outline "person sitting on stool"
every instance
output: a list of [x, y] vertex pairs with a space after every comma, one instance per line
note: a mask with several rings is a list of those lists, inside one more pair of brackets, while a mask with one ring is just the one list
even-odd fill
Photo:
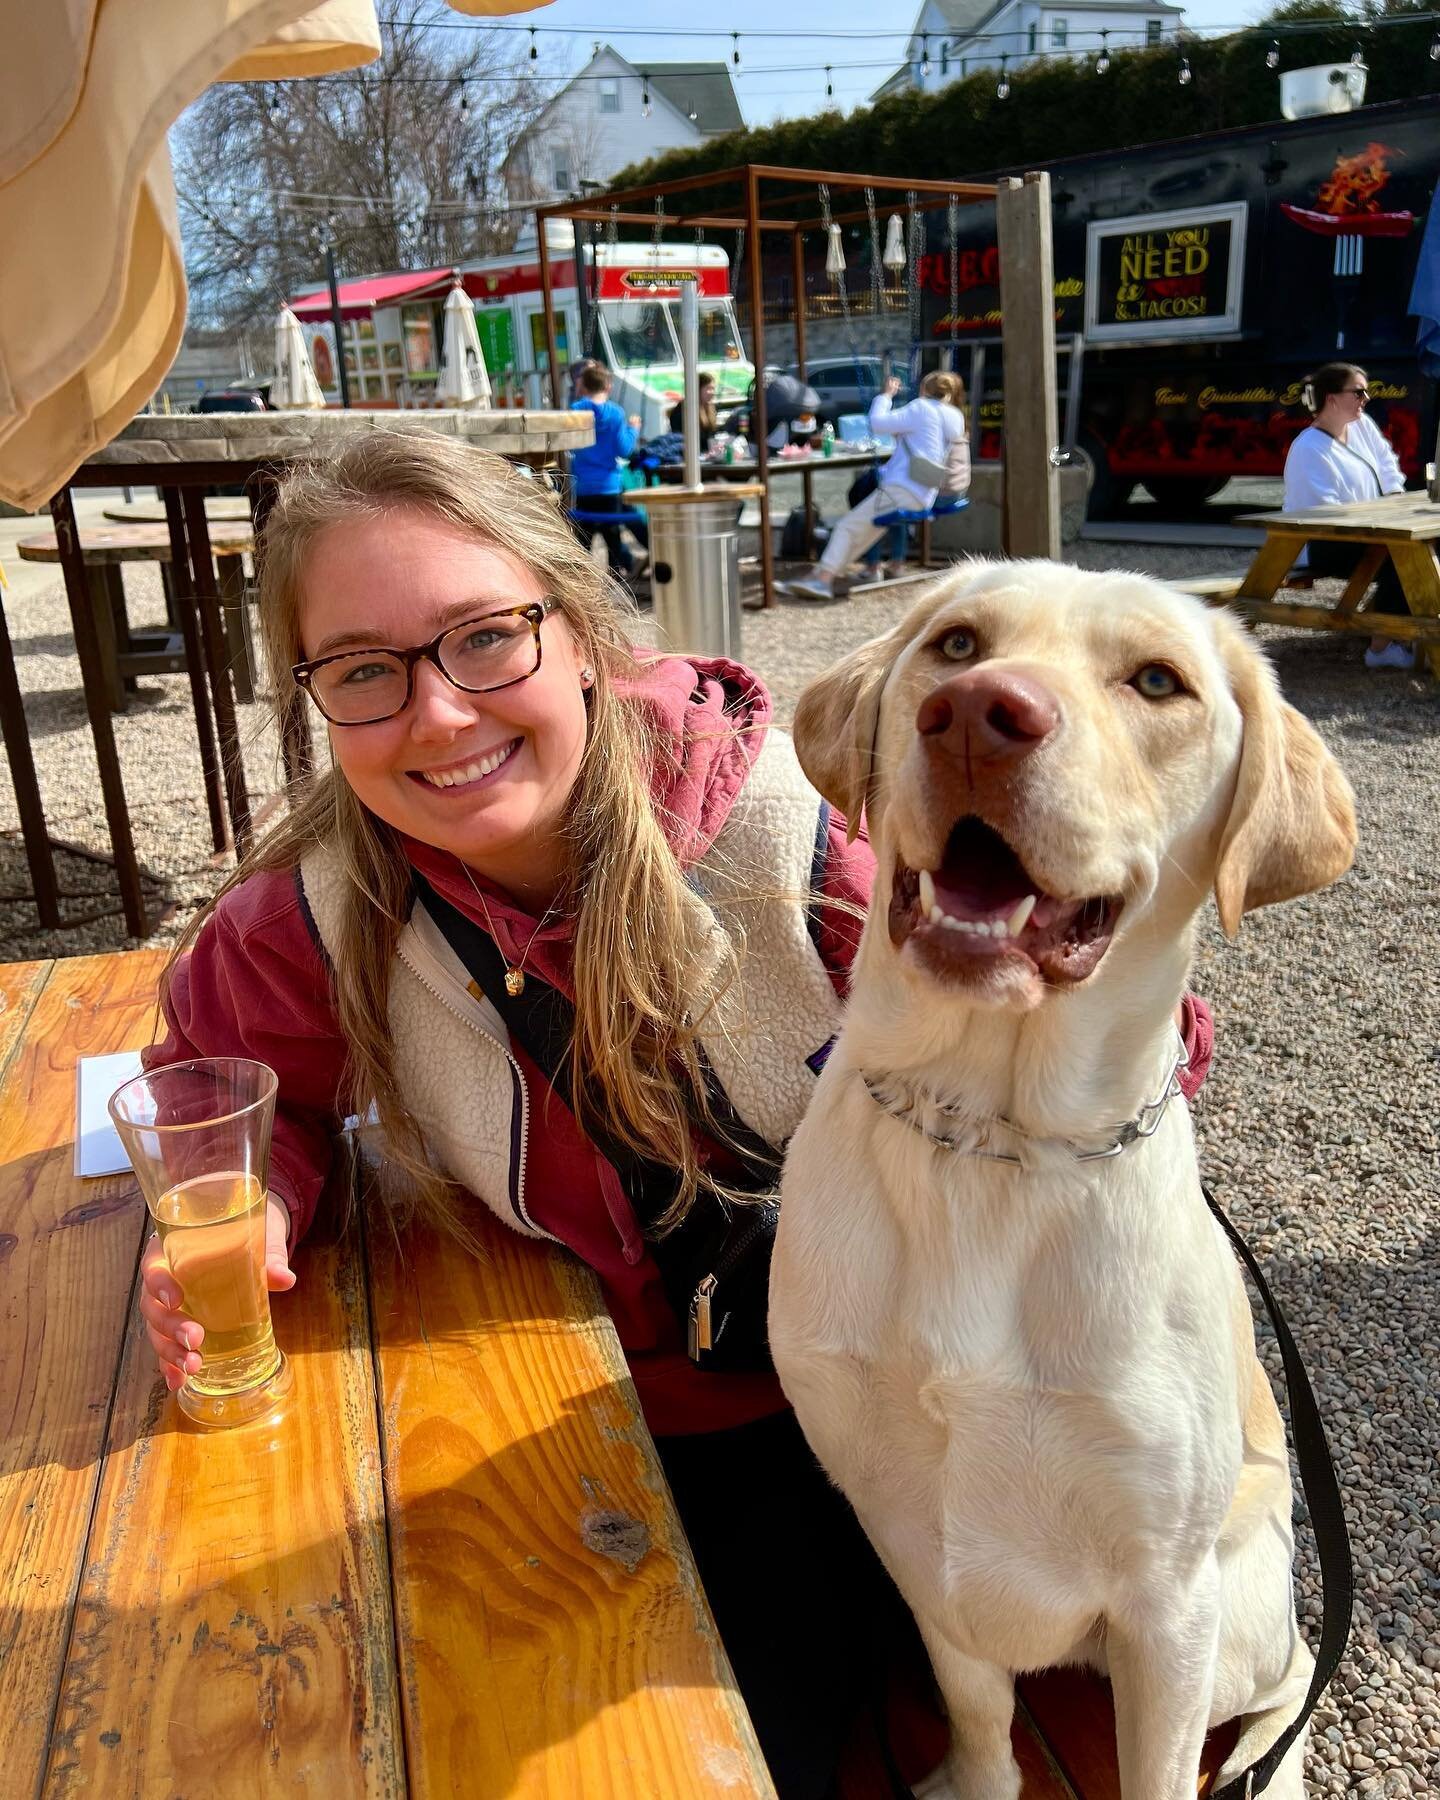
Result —
[[[1293, 439], [1284, 468], [1284, 508], [1286, 512], [1369, 501], [1404, 490], [1404, 477], [1389, 441], [1364, 411], [1368, 398], [1366, 373], [1351, 363], [1330, 363], [1305, 379], [1301, 396], [1314, 421]], [[1366, 547], [1323, 540], [1309, 543], [1295, 567], [1317, 576], [1349, 578]], [[1394, 565], [1387, 557], [1376, 580], [1376, 596], [1370, 612], [1407, 617], [1409, 610]], [[1414, 648], [1377, 634], [1364, 655], [1370, 669], [1408, 669], [1414, 666]]]
[[833, 580], [883, 536], [886, 529], [875, 523], [876, 516], [899, 510], [929, 512], [937, 499], [937, 487], [924, 485], [911, 469], [911, 452], [944, 469], [952, 463], [952, 451], [966, 444], [966, 421], [959, 405], [965, 389], [959, 376], [939, 370], [923, 377], [918, 398], [895, 411], [892, 401], [903, 383], [891, 375], [869, 409], [869, 425], [873, 435], [895, 437], [896, 449], [880, 471], [877, 488], [836, 523], [819, 563], [809, 574], [785, 584], [786, 592], [824, 601], [834, 597]]
[[[702, 455], [709, 450], [718, 428], [716, 397], [718, 388], [714, 374], [702, 372], [697, 377], [697, 405], [699, 450]], [[669, 425], [672, 433], [683, 435], [686, 402], [682, 396], [669, 411]]]
[[[637, 429], [609, 397], [613, 386], [612, 374], [602, 364], [594, 363], [579, 374], [580, 397], [572, 403], [571, 410], [590, 410], [594, 417], [594, 443], [571, 453], [571, 472], [574, 491], [573, 510], [583, 514], [618, 513], [624, 510], [619, 462], [630, 457], [637, 444]], [[635, 571], [635, 561], [621, 537], [621, 525], [597, 525], [575, 519], [574, 528], [587, 549], [598, 531], [604, 538], [611, 573], [629, 575]], [[627, 523], [626, 528], [648, 550], [648, 529], [642, 522]]]

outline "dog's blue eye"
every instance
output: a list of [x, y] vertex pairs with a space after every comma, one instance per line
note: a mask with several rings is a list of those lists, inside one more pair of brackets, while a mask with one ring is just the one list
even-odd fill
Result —
[[1161, 699], [1173, 696], [1182, 691], [1179, 678], [1174, 671], [1162, 664], [1150, 664], [1140, 669], [1129, 683], [1146, 699]]
[[974, 633], [964, 628], [957, 628], [946, 633], [939, 643], [939, 649], [946, 658], [957, 661], [967, 660], [975, 654], [977, 649], [977, 641]]

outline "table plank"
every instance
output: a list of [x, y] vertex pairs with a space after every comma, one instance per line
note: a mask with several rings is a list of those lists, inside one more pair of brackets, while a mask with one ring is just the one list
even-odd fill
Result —
[[0, 1078], [2, 1078], [47, 978], [53, 967], [53, 961], [47, 960], [0, 965]]
[[[37, 996], [0, 1081], [0, 1368], [5, 1371], [4, 1437], [0, 1449], [0, 1689], [0, 1769], [28, 1793], [43, 1759], [60, 1677], [96, 1482], [96, 1460], [103, 1441], [142, 1234], [144, 1209], [129, 1174], [79, 1183], [72, 1173], [77, 1058], [140, 1046], [150, 1038], [151, 1005], [163, 953], [138, 952], [56, 962]], [[3, 985], [13, 992], [16, 972], [10, 969]]]
[[1350, 541], [1380, 535], [1406, 541], [1422, 541], [1440, 538], [1440, 507], [1430, 501], [1425, 491], [1399, 493], [1368, 501], [1238, 516], [1235, 523], [1262, 526], [1268, 533], [1282, 533], [1308, 540], [1327, 539]]
[[[172, 553], [171, 542], [166, 525], [132, 524], [87, 525], [81, 536], [81, 551], [86, 565], [113, 565], [131, 561], [170, 562]], [[249, 522], [216, 521], [210, 524], [210, 545], [215, 556], [235, 556], [253, 552], [253, 529]], [[18, 540], [17, 549], [21, 560], [49, 563], [61, 560], [57, 538], [52, 528]]]
[[294, 1366], [295, 1392], [279, 1421], [210, 1433], [186, 1421], [165, 1389], [137, 1317], [128, 1336], [42, 1800], [85, 1789], [118, 1795], [252, 1795], [289, 1790], [340, 1800], [354, 1795], [386, 1800], [405, 1793], [369, 1323], [358, 1233], [339, 1242], [305, 1247], [296, 1257], [297, 1288], [275, 1306], [276, 1333]]
[[481, 1224], [484, 1260], [462, 1254], [419, 1229], [406, 1236], [403, 1259], [382, 1227], [371, 1236], [372, 1285], [395, 1590], [411, 1794], [632, 1800], [635, 1795], [765, 1797], [773, 1791], [704, 1597], [594, 1278], [562, 1255], [485, 1220]]

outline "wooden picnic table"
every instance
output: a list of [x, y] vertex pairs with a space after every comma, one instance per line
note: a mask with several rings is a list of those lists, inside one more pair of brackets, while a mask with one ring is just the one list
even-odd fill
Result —
[[[1237, 522], [1261, 526], [1267, 534], [1236, 594], [1235, 608], [1250, 618], [1318, 630], [1377, 634], [1423, 646], [1432, 673], [1440, 678], [1440, 566], [1435, 547], [1440, 538], [1440, 508], [1423, 492], [1404, 492], [1367, 502], [1241, 516]], [[1365, 547], [1336, 607], [1327, 607], [1274, 600], [1306, 542], [1335, 541]], [[1374, 614], [1359, 605], [1388, 556], [1393, 563], [1412, 616]]]
[[[324, 1798], [746, 1799], [773, 1794], [596, 1283], [573, 1258], [477, 1216], [484, 1260], [459, 1255], [419, 1229], [396, 1243], [361, 1215], [341, 1231], [313, 1232], [296, 1254], [297, 1289], [275, 1303], [276, 1332], [296, 1371], [292, 1401], [281, 1420], [216, 1434], [188, 1424], [164, 1388], [136, 1312], [137, 1268], [149, 1221], [130, 1174], [81, 1181], [72, 1171], [77, 1059], [148, 1043], [163, 952], [143, 951], [0, 967], [0, 1367], [6, 1371], [7, 1421], [0, 1461], [0, 1759], [5, 1791], [50, 1800], [75, 1792], [235, 1800], [292, 1790]], [[1012, 1739], [1025, 1776], [1024, 1800], [1119, 1800], [1109, 1690], [1097, 1677], [1054, 1671], [1023, 1681]], [[1234, 1732], [1208, 1745], [1202, 1796]]]
[[[104, 677], [112, 711], [125, 711], [137, 676], [185, 671], [186, 652], [171, 584], [165, 581], [170, 628], [158, 633], [135, 633], [128, 622], [122, 569], [128, 563], [155, 563], [166, 577], [173, 552], [170, 532], [165, 524], [132, 522], [85, 527], [80, 547], [90, 586]], [[230, 671], [238, 701], [254, 700], [253, 637], [248, 620], [244, 556], [253, 555], [254, 535], [246, 504], [245, 520], [210, 520], [209, 537], [215, 565]], [[19, 558], [40, 563], [60, 563], [62, 554], [54, 528], [18, 540]]]

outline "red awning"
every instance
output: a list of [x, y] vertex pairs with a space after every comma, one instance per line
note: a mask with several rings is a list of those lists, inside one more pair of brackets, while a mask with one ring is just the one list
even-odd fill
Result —
[[[455, 270], [445, 268], [371, 277], [338, 283], [342, 318], [349, 320], [368, 317], [375, 307], [446, 293], [455, 279]], [[299, 319], [311, 321], [328, 319], [330, 315], [330, 295], [328, 287], [307, 292], [291, 300], [290, 305]]]

